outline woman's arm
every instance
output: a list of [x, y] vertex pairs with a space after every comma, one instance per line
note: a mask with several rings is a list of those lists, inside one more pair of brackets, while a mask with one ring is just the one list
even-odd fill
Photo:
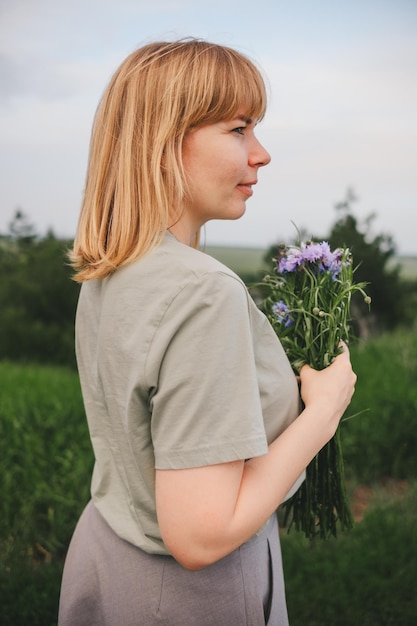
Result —
[[156, 502], [158, 519], [163, 539], [174, 558], [187, 569], [197, 570], [209, 565], [224, 557], [253, 536], [277, 508], [293, 484], [316, 454], [333, 436], [340, 420], [352, 397], [356, 378], [351, 367], [348, 348], [344, 345], [344, 351], [327, 369], [318, 372], [305, 365], [301, 372], [301, 393], [305, 406], [304, 412], [270, 445], [267, 455], [254, 458], [246, 462], [240, 461], [183, 470], [156, 470]]

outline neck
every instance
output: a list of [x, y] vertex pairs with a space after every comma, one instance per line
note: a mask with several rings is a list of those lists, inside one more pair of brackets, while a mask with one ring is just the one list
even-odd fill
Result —
[[181, 219], [180, 221], [172, 225], [168, 230], [173, 234], [176, 239], [182, 243], [191, 247], [195, 247], [198, 243], [199, 239], [199, 231], [188, 227]]

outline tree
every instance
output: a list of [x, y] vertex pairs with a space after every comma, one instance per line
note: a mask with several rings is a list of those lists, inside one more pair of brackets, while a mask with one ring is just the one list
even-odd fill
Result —
[[[315, 241], [328, 241], [331, 247], [349, 247], [352, 253], [355, 266], [355, 282], [368, 282], [366, 290], [372, 300], [370, 315], [367, 306], [359, 296], [355, 297], [352, 302], [352, 310], [358, 326], [357, 332], [362, 335], [386, 329], [391, 329], [412, 320], [412, 306], [410, 302], [415, 301], [416, 283], [407, 283], [401, 279], [399, 265], [393, 264], [396, 250], [393, 236], [383, 233], [373, 234], [373, 225], [376, 218], [376, 213], [369, 214], [362, 222], [354, 215], [352, 205], [358, 200], [353, 188], [348, 188], [344, 198], [335, 205], [337, 217], [327, 236], [313, 237]], [[278, 254], [278, 244], [274, 244], [268, 250], [264, 258], [266, 262], [272, 270], [272, 259]], [[306, 230], [300, 231], [302, 241]]]
[[57, 239], [51, 230], [44, 238], [40, 237], [26, 215], [20, 210], [15, 213], [9, 227], [9, 232], [1, 237], [0, 254], [0, 357], [15, 360], [75, 366], [74, 343], [74, 320], [79, 288], [77, 284], [70, 280], [70, 269], [66, 260], [66, 252], [70, 242]]
[[338, 216], [329, 233], [328, 240], [332, 248], [337, 247], [347, 247], [351, 249], [356, 268], [355, 273], [355, 280], [359, 282], [364, 281], [368, 283], [367, 290], [372, 299], [371, 311], [372, 316], [366, 315], [366, 306], [360, 298], [355, 299], [353, 304], [359, 319], [366, 320], [372, 320], [376, 330], [392, 329], [405, 321], [405, 309], [404, 305], [405, 289], [400, 276], [400, 266], [392, 264], [396, 251], [395, 244], [392, 236], [384, 233], [372, 234], [372, 227], [376, 217], [376, 213], [371, 213], [360, 223], [357, 217], [353, 213], [352, 206], [358, 199], [352, 188], [348, 188], [344, 199], [334, 205]]
[[13, 241], [17, 241], [21, 245], [32, 243], [37, 237], [34, 225], [30, 221], [28, 217], [21, 209], [17, 209], [9, 225], [9, 231], [8, 238]]

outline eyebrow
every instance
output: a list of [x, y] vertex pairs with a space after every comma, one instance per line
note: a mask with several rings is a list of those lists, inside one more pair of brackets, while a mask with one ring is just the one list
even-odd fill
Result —
[[243, 115], [239, 115], [235, 118], [238, 119], [244, 122], [249, 125], [252, 124], [253, 120], [250, 118], [248, 118]]

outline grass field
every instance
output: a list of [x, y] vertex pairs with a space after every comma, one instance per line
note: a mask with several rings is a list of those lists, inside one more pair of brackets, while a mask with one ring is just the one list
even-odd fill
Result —
[[[244, 275], [261, 272], [265, 267], [264, 257], [266, 253], [266, 249], [260, 248], [253, 248], [225, 246], [206, 246], [204, 251], [223, 263], [239, 275]], [[400, 256], [394, 258], [391, 262], [391, 267], [398, 264], [400, 267], [401, 276], [406, 279], [417, 279], [417, 256]]]
[[223, 246], [207, 246], [204, 251], [224, 264], [238, 274], [249, 274], [258, 272], [265, 268], [265, 264], [263, 260], [266, 253], [266, 250], [259, 248], [231, 247]]
[[409, 256], [405, 256], [403, 257], [397, 257], [392, 261], [392, 265], [399, 264], [402, 277], [408, 279], [417, 279], [417, 257]]

